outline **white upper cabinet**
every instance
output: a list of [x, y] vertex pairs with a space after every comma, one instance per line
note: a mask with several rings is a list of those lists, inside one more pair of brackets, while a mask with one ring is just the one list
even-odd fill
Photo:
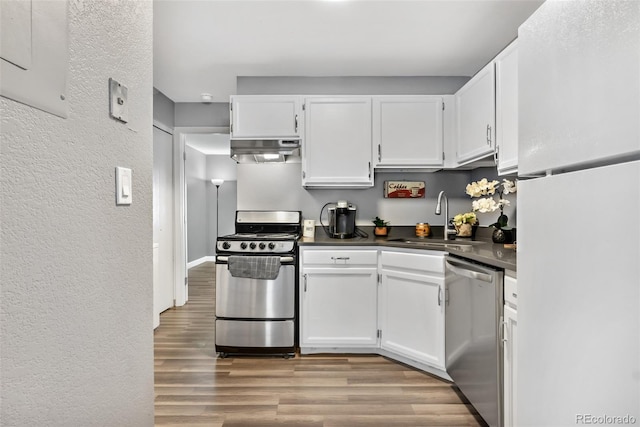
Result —
[[297, 96], [240, 96], [231, 96], [230, 112], [231, 120], [231, 137], [236, 139], [247, 138], [262, 138], [266, 139], [273, 138], [301, 138], [301, 98]]
[[494, 63], [491, 62], [481, 70], [456, 93], [456, 160], [459, 166], [485, 157], [494, 153], [495, 131], [495, 76]]
[[306, 187], [372, 187], [374, 182], [371, 147], [371, 97], [309, 97], [304, 100], [305, 131], [302, 149], [302, 184]]
[[637, 2], [560, 2], [544, 3], [519, 29], [518, 43], [519, 91], [519, 175], [529, 175], [597, 164], [601, 162], [628, 158], [640, 155], [640, 8]]
[[443, 101], [441, 96], [374, 96], [373, 101], [373, 140], [374, 162], [376, 168], [421, 167], [441, 167], [444, 161], [443, 156]]
[[511, 174], [517, 172], [518, 164], [518, 52], [516, 39], [494, 59], [496, 76], [496, 149], [497, 167], [499, 175]]

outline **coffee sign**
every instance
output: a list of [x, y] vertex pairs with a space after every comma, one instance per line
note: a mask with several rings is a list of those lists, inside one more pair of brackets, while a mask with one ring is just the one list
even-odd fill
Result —
[[426, 189], [424, 181], [384, 181], [384, 198], [424, 198]]

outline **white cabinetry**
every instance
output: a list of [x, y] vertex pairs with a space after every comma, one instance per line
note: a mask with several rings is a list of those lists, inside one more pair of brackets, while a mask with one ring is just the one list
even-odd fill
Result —
[[301, 248], [300, 313], [300, 345], [302, 353], [311, 353], [317, 351], [328, 351], [339, 348], [377, 348], [377, 250], [345, 250], [334, 246], [321, 249], [311, 249]]
[[518, 160], [518, 52], [516, 39], [494, 59], [496, 78], [496, 151], [497, 167], [499, 175], [511, 174], [517, 172]]
[[230, 108], [231, 124], [231, 137], [236, 139], [265, 138], [301, 138], [301, 98], [297, 96], [231, 96]]
[[416, 361], [445, 370], [444, 311], [443, 291], [444, 287], [444, 255], [434, 255], [381, 251], [380, 259], [381, 271], [380, 312], [381, 348]]
[[495, 131], [495, 74], [494, 63], [491, 62], [481, 70], [456, 93], [456, 161], [460, 166], [486, 157], [494, 153]]
[[443, 101], [441, 96], [374, 96], [373, 101], [373, 149], [376, 168], [391, 168], [442, 167], [444, 162], [443, 155]]
[[504, 296], [505, 302], [502, 328], [503, 352], [504, 422], [504, 427], [508, 427], [517, 426], [516, 409], [516, 388], [517, 358], [517, 281], [511, 272], [507, 271], [504, 280]]
[[305, 133], [302, 148], [302, 184], [306, 187], [371, 187], [374, 183], [371, 150], [371, 97], [309, 97], [304, 100]]

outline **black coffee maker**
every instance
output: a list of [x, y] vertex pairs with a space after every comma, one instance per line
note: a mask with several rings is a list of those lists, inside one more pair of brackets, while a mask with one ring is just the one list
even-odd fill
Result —
[[353, 205], [348, 203], [347, 201], [341, 200], [334, 204], [330, 202], [324, 206], [328, 206], [329, 222], [328, 230], [323, 226], [329, 237], [343, 239], [356, 237], [356, 212], [357, 208]]

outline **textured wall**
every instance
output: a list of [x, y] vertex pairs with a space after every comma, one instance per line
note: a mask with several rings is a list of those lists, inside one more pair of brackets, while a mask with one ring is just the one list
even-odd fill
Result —
[[[1, 97], [0, 214], [0, 302], [0, 426], [153, 426], [152, 240], [152, 2], [68, 0], [70, 65], [68, 79], [69, 118], [62, 119]], [[108, 118], [108, 77], [113, 77], [129, 88], [130, 123], [123, 124]], [[120, 166], [133, 168], [133, 205], [126, 207], [115, 207], [114, 167]]]

